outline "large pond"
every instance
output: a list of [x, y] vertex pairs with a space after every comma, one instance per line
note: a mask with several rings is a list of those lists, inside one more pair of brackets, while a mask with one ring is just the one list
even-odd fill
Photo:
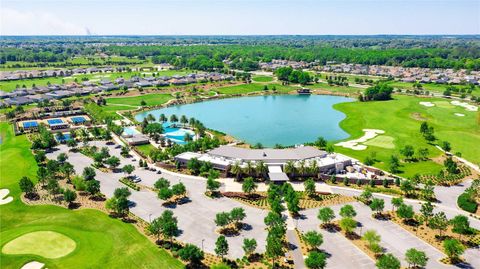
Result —
[[221, 131], [252, 144], [259, 143], [271, 147], [278, 143], [285, 146], [315, 141], [320, 135], [329, 140], [341, 140], [350, 136], [339, 127], [339, 122], [345, 118], [344, 114], [336, 110], [332, 106], [337, 103], [354, 101], [353, 99], [336, 96], [312, 95], [279, 95], [277, 96], [267, 96], [245, 97], [208, 101], [191, 104], [174, 106], [166, 108], [143, 112], [135, 116], [138, 121], [142, 121], [150, 112], [158, 119], [159, 115], [163, 113], [168, 117], [175, 113], [178, 117], [185, 114], [188, 118], [193, 117], [203, 122], [206, 127]]

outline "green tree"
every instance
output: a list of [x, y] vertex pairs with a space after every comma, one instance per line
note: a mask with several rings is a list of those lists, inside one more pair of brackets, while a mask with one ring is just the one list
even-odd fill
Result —
[[470, 225], [469, 221], [467, 217], [463, 215], [457, 215], [449, 221], [452, 226], [452, 230], [455, 234], [456, 233], [461, 235], [459, 236], [469, 234], [471, 231]]
[[375, 198], [373, 198], [372, 201], [369, 206], [373, 212], [374, 211], [375, 211], [377, 216], [381, 213], [384, 209], [385, 204], [383, 199]]
[[357, 221], [351, 218], [347, 217], [346, 218], [342, 218], [339, 223], [339, 225], [346, 233], [348, 235], [352, 234], [354, 230], [357, 226]]
[[394, 199], [393, 197], [391, 201], [392, 205], [394, 211], [396, 207], [397, 208], [401, 205], [403, 204], [403, 198], [401, 197], [394, 197]]
[[216, 225], [222, 227], [222, 228], [231, 223], [231, 217], [229, 213], [225, 212], [221, 212], [216, 214], [215, 221]]
[[76, 200], [77, 196], [77, 194], [73, 191], [69, 189], [65, 189], [63, 194], [65, 202], [68, 204], [68, 207], [71, 207], [71, 204]]
[[200, 263], [200, 262], [204, 257], [204, 253], [197, 246], [190, 244], [188, 244], [177, 252], [180, 258], [184, 261], [189, 262], [193, 269], [194, 268], [196, 267], [192, 266]]
[[398, 216], [404, 220], [405, 221], [412, 219], [414, 215], [414, 211], [412, 206], [410, 205], [403, 204], [399, 206], [396, 212]]
[[120, 160], [119, 158], [115, 156], [113, 156], [109, 157], [109, 158], [105, 160], [105, 163], [109, 166], [110, 166], [111, 169], [113, 169], [117, 168], [120, 164]]
[[155, 189], [159, 190], [160, 189], [165, 188], [169, 188], [170, 186], [170, 182], [166, 179], [162, 177], [163, 178], [158, 179], [154, 184]]
[[239, 223], [245, 219], [246, 215], [245, 211], [244, 209], [240, 207], [235, 207], [237, 208], [233, 208], [230, 212], [230, 216], [229, 219], [234, 222], [235, 222], [237, 226]]
[[33, 182], [27, 177], [25, 176], [21, 178], [19, 182], [19, 186], [21, 191], [24, 192], [26, 197], [32, 197], [35, 192], [35, 186]]
[[220, 187], [221, 184], [213, 178], [212, 177], [208, 177], [206, 185], [207, 192], [208, 191], [213, 194], [213, 193], [217, 192]]
[[130, 175], [135, 169], [135, 167], [133, 165], [129, 164], [125, 165], [124, 165], [122, 169], [122, 170], [126, 175]]
[[335, 217], [335, 214], [333, 210], [329, 207], [320, 208], [317, 216], [320, 221], [325, 225], [329, 224]]
[[422, 214], [422, 218], [424, 219], [426, 224], [428, 224], [430, 218], [433, 217], [433, 213], [434, 207], [430, 202], [426, 202], [421, 205], [420, 212]]
[[411, 160], [411, 159], [414, 155], [415, 154], [415, 150], [414, 150], [413, 146], [409, 145], [405, 145], [400, 151], [401, 154], [404, 155], [406, 160]]
[[448, 225], [448, 220], [444, 212], [438, 212], [429, 220], [428, 225], [431, 228], [439, 231], [439, 235], [442, 237], [443, 231], [445, 231], [447, 229]]
[[379, 244], [381, 240], [381, 236], [374, 230], [367, 230], [362, 237], [362, 239], [368, 242], [368, 245], [370, 249], [372, 249], [374, 245], [378, 245]]
[[443, 246], [445, 254], [453, 261], [454, 261], [458, 260], [459, 256], [460, 256], [464, 253], [465, 249], [465, 247], [456, 239], [447, 239], [443, 242]]
[[86, 190], [90, 195], [94, 196], [100, 193], [100, 182], [97, 180], [88, 180], [90, 181], [86, 181]]
[[228, 254], [229, 248], [229, 246], [225, 236], [221, 235], [217, 238], [215, 245], [215, 253], [221, 257], [222, 257], [223, 260], [223, 257]]
[[396, 155], [391, 155], [388, 163], [389, 171], [392, 173], [398, 173], [399, 171], [400, 163], [398, 157], [394, 156]]
[[418, 250], [414, 248], [411, 248], [406, 251], [405, 256], [405, 261], [409, 264], [409, 268], [413, 266], [415, 268], [420, 267], [424, 267], [426, 266], [429, 259], [426, 255], [426, 253], [422, 251]]
[[186, 189], [185, 185], [181, 182], [178, 183], [173, 185], [172, 185], [171, 189], [173, 194], [179, 196], [184, 196], [186, 193]]
[[376, 265], [378, 269], [400, 269], [401, 265], [399, 260], [396, 257], [389, 253], [390, 254], [385, 254], [383, 255], [377, 260]]
[[160, 188], [158, 192], [158, 198], [165, 201], [166, 200], [170, 200], [168, 199], [172, 198], [173, 194], [172, 190], [168, 188]]
[[327, 261], [327, 257], [325, 253], [317, 251], [311, 251], [308, 256], [305, 260], [305, 265], [310, 269], [322, 269], [326, 267]]
[[87, 181], [92, 180], [95, 178], [96, 174], [95, 170], [91, 167], [85, 167], [82, 174], [83, 178]]
[[339, 213], [341, 217], [346, 218], [344, 217], [352, 218], [356, 216], [357, 214], [353, 206], [349, 204], [345, 205], [341, 208]]
[[252, 177], [247, 177], [242, 184], [242, 191], [246, 193], [249, 195], [255, 191], [257, 187], [257, 185]]
[[256, 249], [257, 245], [257, 241], [253, 238], [250, 239], [246, 238], [243, 240], [243, 244], [242, 248], [244, 251], [247, 258], [247, 259], [253, 254]]
[[317, 249], [323, 242], [323, 236], [319, 232], [313, 231], [307, 231], [303, 236], [304, 241], [305, 241], [310, 248], [311, 249]]
[[315, 183], [313, 179], [309, 178], [304, 183], [304, 188], [307, 195], [311, 197], [316, 194], [316, 187]]

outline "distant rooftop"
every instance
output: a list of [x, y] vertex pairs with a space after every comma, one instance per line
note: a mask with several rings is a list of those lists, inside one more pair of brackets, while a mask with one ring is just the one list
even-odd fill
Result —
[[234, 159], [241, 159], [245, 161], [264, 161], [266, 162], [275, 160], [279, 160], [294, 161], [308, 159], [318, 157], [325, 155], [325, 152], [309, 146], [304, 146], [295, 148], [279, 149], [250, 149], [228, 146], [221, 146], [208, 152], [211, 155]]

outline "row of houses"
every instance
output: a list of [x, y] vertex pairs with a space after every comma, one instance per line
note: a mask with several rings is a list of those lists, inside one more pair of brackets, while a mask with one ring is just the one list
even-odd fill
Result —
[[26, 70], [4, 71], [0, 71], [0, 81], [17, 80], [32, 78], [62, 77], [78, 75], [87, 74], [104, 73], [121, 72], [125, 72], [129, 70], [127, 67], [121, 67], [123, 66], [115, 67], [108, 67], [98, 67], [80, 68], [76, 68], [70, 69], [64, 68], [41, 70]]
[[37, 86], [30, 88], [18, 88], [11, 92], [6, 92], [0, 91], [0, 107], [16, 105], [23, 105], [56, 99], [100, 93], [124, 88], [125, 89], [149, 87], [162, 87], [172, 85], [186, 85], [195, 83], [234, 80], [234, 76], [218, 73], [203, 73], [199, 74], [179, 75], [170, 76], [151, 77], [141, 77], [135, 76], [129, 79], [119, 78], [112, 80], [105, 78], [99, 81], [85, 81], [81, 83], [70, 83], [61, 85], [53, 84], [46, 86]]
[[331, 62], [323, 66], [314, 67], [317, 71], [366, 75], [380, 76], [397, 78], [399, 80], [405, 82], [435, 83], [442, 84], [460, 84], [464, 83], [478, 85], [480, 78], [480, 71], [468, 71], [464, 69], [457, 70], [451, 69], [443, 69], [439, 68], [433, 69], [428, 68], [412, 67], [391, 66], [375, 65], [349, 64], [343, 63], [339, 64]]
[[260, 62], [259, 65], [260, 69], [264, 70], [265, 71], [274, 71], [279, 68], [284, 67], [291, 67], [295, 69], [303, 69], [308, 68], [315, 64], [316, 63], [310, 63], [302, 61], [301, 61], [279, 60], [275, 59], [270, 62]]

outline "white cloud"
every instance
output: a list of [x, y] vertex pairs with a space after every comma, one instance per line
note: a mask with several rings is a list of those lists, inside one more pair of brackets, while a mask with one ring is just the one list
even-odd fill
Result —
[[87, 33], [86, 28], [63, 20], [57, 16], [46, 12], [38, 12], [32, 11], [24, 12], [9, 8], [2, 8], [0, 10], [0, 34], [3, 35], [83, 35]]

